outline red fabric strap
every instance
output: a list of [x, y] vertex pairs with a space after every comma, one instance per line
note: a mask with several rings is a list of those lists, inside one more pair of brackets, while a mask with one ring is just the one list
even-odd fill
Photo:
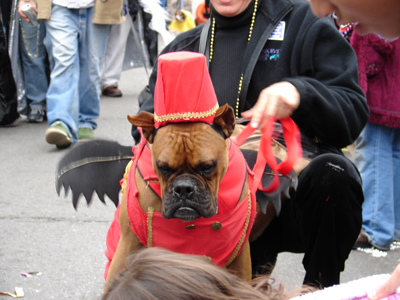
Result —
[[[253, 168], [254, 176], [254, 187], [264, 192], [271, 193], [275, 191], [279, 186], [278, 172], [285, 176], [293, 170], [293, 166], [298, 159], [302, 156], [301, 138], [299, 129], [292, 119], [290, 117], [279, 120], [283, 127], [283, 136], [286, 143], [287, 151], [287, 158], [278, 165], [271, 145], [274, 123], [275, 125], [275, 119], [271, 118], [267, 120], [261, 130], [262, 134], [256, 163]], [[274, 173], [274, 179], [268, 187], [263, 188], [261, 180], [266, 164], [270, 166]], [[244, 143], [247, 139], [256, 129], [251, 128], [249, 123], [242, 132], [238, 135], [236, 139], [238, 146]]]

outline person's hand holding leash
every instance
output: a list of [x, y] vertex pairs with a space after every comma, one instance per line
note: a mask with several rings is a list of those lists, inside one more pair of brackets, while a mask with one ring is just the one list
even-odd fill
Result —
[[262, 90], [256, 103], [253, 108], [242, 113], [242, 116], [246, 119], [251, 119], [251, 128], [260, 128], [266, 120], [272, 117], [278, 119], [283, 119], [291, 116], [293, 112], [297, 109], [300, 103], [300, 95], [295, 86], [288, 82], [278, 82]]

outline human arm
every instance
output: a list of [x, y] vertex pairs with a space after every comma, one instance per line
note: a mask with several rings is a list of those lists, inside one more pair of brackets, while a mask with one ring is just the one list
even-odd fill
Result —
[[368, 298], [372, 300], [376, 300], [385, 298], [393, 294], [397, 289], [400, 285], [400, 263], [395, 269], [388, 280], [375, 291], [372, 292], [368, 294]]
[[[263, 100], [266, 89], [276, 92], [275, 84], [270, 85], [278, 80], [278, 83], [291, 83], [280, 87], [283, 96], [273, 100], [283, 102], [275, 106], [275, 113], [279, 112], [278, 118], [289, 116], [295, 121], [304, 135], [340, 149], [352, 143], [357, 137], [368, 120], [368, 110], [365, 97], [358, 83], [358, 73], [356, 57], [352, 48], [329, 20], [317, 20], [306, 14], [294, 13], [287, 27], [286, 36], [281, 45], [279, 63], [271, 71], [265, 72], [258, 79], [253, 76], [253, 91], [249, 89], [248, 101], [253, 101], [253, 110], [257, 108], [266, 107], [258, 104]], [[268, 47], [278, 48], [279, 44], [274, 43]], [[257, 83], [259, 85], [255, 87], [259, 91], [256, 95], [254, 87]], [[246, 112], [241, 114], [245, 117], [249, 117]], [[263, 115], [265, 111], [261, 111], [258, 115]], [[262, 86], [263, 82], [268, 84]]]
[[353, 143], [361, 132], [368, 120], [369, 112], [365, 96], [359, 85], [359, 79], [357, 59], [353, 49], [337, 30], [329, 19], [317, 20], [310, 25], [301, 44], [301, 53], [298, 57], [298, 61], [292, 62], [298, 66], [297, 76], [285, 79], [295, 86], [300, 95], [300, 105], [293, 113], [292, 117], [295, 121], [300, 123], [301, 128], [308, 136], [322, 144], [326, 144], [341, 148]]

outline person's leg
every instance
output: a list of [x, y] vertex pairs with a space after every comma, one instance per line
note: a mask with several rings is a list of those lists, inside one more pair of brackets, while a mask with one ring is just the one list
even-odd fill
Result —
[[250, 244], [252, 259], [253, 271], [259, 273], [263, 271], [262, 266], [275, 264], [277, 253], [286, 252], [305, 253], [303, 263], [306, 273], [303, 283], [325, 287], [340, 283], [340, 272], [344, 270], [344, 265], [361, 229], [361, 209], [363, 198], [361, 179], [354, 165], [343, 156], [334, 154], [325, 154], [314, 158], [299, 176], [297, 191], [291, 190], [291, 199], [287, 200], [282, 207], [281, 214], [272, 222], [258, 239]]
[[325, 287], [340, 283], [340, 272], [344, 270], [345, 263], [361, 229], [362, 221], [362, 212], [363, 194], [360, 176], [355, 166], [345, 157], [335, 154], [324, 154], [313, 159], [300, 175], [298, 188], [294, 198], [303, 240], [305, 245], [305, 252], [303, 263], [306, 273], [303, 283], [320, 285]]
[[48, 82], [46, 71], [46, 49], [43, 42], [46, 33], [45, 24], [39, 21], [37, 26], [27, 23], [24, 19], [20, 18], [20, 33], [19, 38], [22, 62], [23, 67], [24, 81], [26, 95], [30, 104], [31, 112], [28, 116], [28, 121], [33, 122], [40, 122], [44, 120], [46, 105], [46, 97]]
[[303, 253], [305, 248], [304, 247], [300, 231], [294, 210], [294, 199], [286, 199], [281, 208], [281, 211], [278, 217], [276, 217], [264, 231], [261, 236], [254, 241], [250, 243], [250, 247], [252, 266], [253, 276], [256, 276], [260, 274], [268, 274], [272, 273], [274, 267], [277, 259], [278, 253], [282, 252], [290, 248], [290, 252]]
[[393, 168], [393, 175], [392, 180], [393, 178], [394, 194], [394, 213], [395, 223], [394, 240], [400, 241], [400, 185], [398, 181], [400, 177], [400, 129], [396, 128], [392, 130], [392, 134]]
[[388, 250], [393, 239], [394, 233], [394, 220], [393, 179], [393, 169], [391, 129], [385, 126], [368, 123], [357, 140], [355, 154], [355, 163], [360, 171], [363, 182], [363, 188], [365, 196], [365, 200], [363, 206], [363, 230], [372, 240], [372, 245], [384, 250]]
[[126, 20], [122, 23], [118, 25], [112, 25], [104, 57], [100, 80], [100, 87], [103, 92], [107, 87], [112, 86], [118, 87], [119, 82], [121, 75], [123, 67], [123, 63], [125, 54], [126, 45], [129, 33], [131, 29], [131, 25], [130, 20], [127, 19], [131, 17], [127, 14]]
[[[56, 123], [60, 122], [67, 127], [70, 136], [73, 142], [77, 141], [77, 128], [79, 112], [79, 100], [78, 95], [79, 73], [80, 69], [78, 53], [78, 35], [79, 25], [78, 10], [70, 9], [53, 4], [51, 12], [51, 18], [46, 21], [46, 33], [51, 43], [52, 58], [54, 65], [50, 77], [50, 82], [47, 94], [47, 111], [48, 123], [50, 126]], [[51, 140], [47, 142], [53, 143]]]
[[111, 27], [110, 25], [101, 25], [93, 24], [92, 20], [94, 8], [80, 9], [79, 12], [80, 23], [79, 34], [79, 58], [80, 62], [79, 83], [79, 128], [84, 128], [95, 129], [97, 125], [94, 119], [98, 118], [100, 111], [100, 73], [107, 42]]

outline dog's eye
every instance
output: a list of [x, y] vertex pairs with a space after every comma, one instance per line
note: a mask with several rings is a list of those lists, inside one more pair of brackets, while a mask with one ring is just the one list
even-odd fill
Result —
[[171, 175], [173, 172], [173, 171], [168, 165], [164, 164], [160, 165], [162, 164], [157, 164], [157, 167], [161, 172], [162, 173], [167, 176]]
[[203, 164], [199, 166], [197, 170], [199, 174], [203, 176], [206, 175], [211, 174], [212, 172], [215, 168], [216, 162], [215, 162], [211, 164]]

